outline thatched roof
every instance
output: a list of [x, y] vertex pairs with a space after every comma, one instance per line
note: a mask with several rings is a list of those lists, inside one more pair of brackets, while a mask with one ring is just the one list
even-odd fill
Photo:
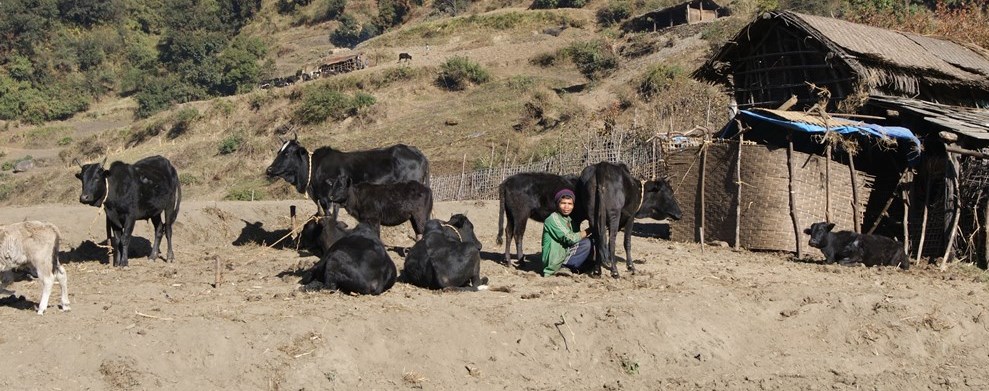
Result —
[[712, 0], [691, 0], [661, 9], [655, 9], [633, 17], [624, 23], [622, 27], [623, 31], [637, 31], [650, 30], [654, 27], [661, 28], [671, 27], [673, 25], [691, 23], [686, 17], [687, 8], [698, 9], [713, 12], [716, 16], [710, 20], [730, 15], [730, 10], [723, 6]]
[[989, 110], [985, 109], [953, 106], [940, 104], [902, 97], [878, 96], [871, 96], [867, 104], [900, 111], [902, 115], [910, 115], [939, 130], [945, 130], [977, 141], [977, 146], [982, 147], [989, 141]]
[[921, 84], [945, 87], [960, 87], [984, 92], [989, 90], [989, 56], [984, 49], [968, 47], [948, 40], [867, 26], [837, 19], [784, 11], [764, 14], [751, 23], [717, 53], [711, 60], [695, 73], [695, 77], [725, 83], [731, 71], [731, 62], [745, 55], [745, 48], [761, 42], [762, 38], [759, 34], [769, 31], [769, 24], [781, 24], [792, 31], [802, 34], [819, 42], [836, 57], [847, 64], [869, 91], [880, 89], [887, 93], [907, 96], [919, 94]]

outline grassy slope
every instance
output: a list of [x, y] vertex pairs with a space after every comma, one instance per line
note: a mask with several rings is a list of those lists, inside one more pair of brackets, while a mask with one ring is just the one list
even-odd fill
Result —
[[[73, 202], [79, 191], [71, 160], [95, 161], [102, 157], [130, 162], [154, 153], [170, 158], [180, 171], [187, 199], [220, 199], [233, 196], [267, 199], [298, 196], [282, 181], [268, 183], [261, 174], [277, 148], [276, 130], [289, 128], [292, 111], [299, 101], [290, 98], [305, 86], [333, 83], [354, 91], [358, 87], [374, 95], [378, 103], [366, 114], [340, 122], [290, 127], [307, 146], [330, 145], [347, 151], [404, 142], [421, 148], [431, 160], [434, 174], [459, 172], [465, 154], [470, 168], [515, 160], [522, 161], [551, 154], [567, 141], [571, 132], [602, 128], [606, 119], [627, 127], [636, 122], [641, 132], [666, 131], [672, 117], [675, 129], [687, 129], [706, 120], [706, 104], [718, 91], [692, 82], [646, 103], [634, 95], [635, 84], [643, 71], [654, 63], [675, 63], [692, 70], [708, 55], [709, 45], [699, 37], [717, 28], [704, 26], [614, 39], [614, 30], [600, 30], [594, 21], [594, 9], [602, 4], [593, 3], [584, 9], [541, 11], [507, 8], [452, 18], [427, 17], [422, 10], [408, 25], [368, 41], [357, 48], [368, 54], [373, 66], [362, 71], [272, 90], [185, 104], [145, 120], [128, 123], [133, 103], [127, 99], [105, 102], [65, 123], [47, 125], [48, 130], [6, 125], [2, 161], [9, 161], [28, 154], [43, 158], [38, 169], [24, 174], [0, 173], [0, 204], [32, 204], [40, 202]], [[538, 54], [554, 52], [576, 41], [605, 38], [620, 52], [631, 39], [651, 47], [647, 56], [622, 58], [619, 69], [606, 79], [592, 83], [585, 92], [558, 97], [549, 89], [588, 82], [569, 61], [547, 68], [530, 64], [529, 59]], [[267, 13], [251, 28], [270, 37], [281, 69], [287, 71], [325, 56], [330, 46], [323, 43], [336, 22], [310, 27], [291, 27], [288, 19]], [[435, 84], [437, 67], [452, 55], [465, 55], [482, 64], [493, 75], [491, 82], [459, 92], [446, 91]], [[554, 110], [570, 114], [570, 119], [551, 129], [512, 129], [526, 116], [524, 105], [538, 94], [547, 97]], [[238, 151], [221, 156], [218, 147], [236, 137], [241, 139]], [[409, 64], [395, 64], [398, 52], [410, 52], [415, 59]], [[406, 80], [387, 82], [397, 67], [405, 67]], [[563, 24], [572, 25], [556, 37], [542, 31]], [[188, 113], [199, 113], [185, 128], [175, 125]], [[621, 99], [633, 104], [626, 109], [615, 109]], [[713, 105], [720, 114], [721, 103], [715, 98]]]

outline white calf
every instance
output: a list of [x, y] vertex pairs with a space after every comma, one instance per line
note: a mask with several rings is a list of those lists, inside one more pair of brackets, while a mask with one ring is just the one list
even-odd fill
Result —
[[60, 284], [62, 311], [70, 310], [67, 289], [67, 277], [64, 269], [60, 264], [57, 258], [60, 233], [56, 226], [49, 223], [34, 221], [29, 221], [4, 226], [0, 226], [0, 294], [15, 294], [4, 288], [13, 280], [12, 269], [24, 266], [31, 266], [36, 272], [42, 283], [42, 293], [37, 313], [42, 316], [47, 307], [55, 277]]

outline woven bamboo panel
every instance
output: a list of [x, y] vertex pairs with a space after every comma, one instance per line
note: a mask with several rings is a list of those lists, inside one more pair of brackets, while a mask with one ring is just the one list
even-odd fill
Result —
[[[799, 240], [795, 235], [790, 214], [787, 156], [785, 148], [771, 149], [764, 145], [743, 145], [741, 167], [742, 189], [740, 243], [742, 247], [760, 250], [795, 251], [797, 239], [806, 245], [809, 238], [801, 232], [813, 223], [825, 220], [826, 189], [825, 158], [795, 151], [795, 174], [794, 183], [800, 233]], [[736, 220], [736, 167], [738, 144], [716, 143], [709, 145], [705, 175], [705, 240], [734, 243]], [[700, 229], [700, 175], [701, 161], [697, 147], [668, 156], [668, 160], [673, 186], [683, 214], [683, 219], [671, 225], [673, 241], [698, 241]], [[851, 176], [847, 165], [832, 160], [831, 167], [831, 215], [837, 229], [851, 230], [853, 222]], [[862, 172], [857, 172], [859, 192], [859, 213], [862, 214], [870, 194], [873, 178]]]

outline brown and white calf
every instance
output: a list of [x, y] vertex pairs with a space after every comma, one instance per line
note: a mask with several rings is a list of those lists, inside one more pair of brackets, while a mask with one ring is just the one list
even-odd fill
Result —
[[29, 266], [34, 269], [42, 283], [42, 292], [37, 313], [42, 316], [46, 310], [54, 281], [57, 277], [60, 286], [62, 311], [69, 310], [69, 302], [67, 290], [67, 277], [64, 269], [60, 264], [57, 257], [60, 235], [58, 228], [54, 225], [49, 223], [36, 221], [28, 221], [4, 226], [0, 226], [0, 294], [15, 294], [5, 289], [13, 278], [12, 269]]

